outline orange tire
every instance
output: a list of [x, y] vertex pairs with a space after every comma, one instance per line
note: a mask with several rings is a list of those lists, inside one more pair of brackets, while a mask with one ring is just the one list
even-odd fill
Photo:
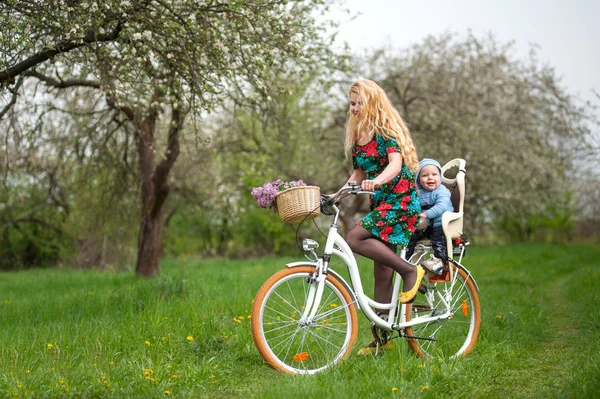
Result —
[[312, 264], [282, 269], [270, 277], [259, 290], [253, 303], [251, 321], [253, 338], [259, 352], [266, 362], [275, 369], [288, 374], [314, 374], [348, 357], [356, 341], [358, 332], [358, 321], [356, 307], [350, 294], [344, 285], [332, 275], [326, 277], [321, 303], [312, 321], [301, 320], [309, 290], [317, 282], [312, 279], [315, 268]]

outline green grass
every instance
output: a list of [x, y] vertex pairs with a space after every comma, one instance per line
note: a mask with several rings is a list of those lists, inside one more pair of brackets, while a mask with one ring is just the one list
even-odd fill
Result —
[[[159, 279], [143, 280], [128, 274], [112, 274], [95, 271], [39, 270], [0, 274], [0, 397], [53, 398], [57, 397], [128, 398], [196, 397], [295, 398], [313, 397], [464, 398], [596, 397], [600, 386], [600, 247], [591, 245], [515, 245], [498, 247], [470, 248], [464, 261], [479, 283], [482, 314], [481, 334], [472, 354], [462, 359], [425, 361], [412, 355], [404, 341], [396, 340], [393, 350], [374, 359], [352, 356], [338, 366], [314, 376], [287, 376], [268, 368], [253, 346], [249, 318], [253, 297], [265, 279], [292, 259], [164, 261]], [[359, 345], [370, 341], [369, 323], [361, 313]], [[369, 262], [360, 262], [368, 294], [372, 286]]]

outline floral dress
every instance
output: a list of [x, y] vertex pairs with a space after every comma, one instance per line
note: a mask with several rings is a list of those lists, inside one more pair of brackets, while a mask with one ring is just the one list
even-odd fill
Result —
[[[406, 246], [417, 225], [421, 208], [415, 180], [415, 174], [409, 170], [403, 162], [400, 173], [389, 182], [380, 186], [370, 198], [370, 212], [358, 224], [382, 240], [395, 245]], [[388, 154], [394, 152], [401, 152], [394, 139], [387, 140], [383, 136], [376, 134], [372, 140], [362, 146], [356, 144], [352, 150], [352, 160], [354, 169], [361, 168], [365, 173], [369, 181], [375, 178], [389, 165]]]

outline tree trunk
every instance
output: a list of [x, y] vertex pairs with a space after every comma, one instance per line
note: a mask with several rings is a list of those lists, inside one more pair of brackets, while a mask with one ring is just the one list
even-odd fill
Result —
[[[168, 136], [167, 149], [163, 158], [156, 166], [156, 142], [155, 137], [156, 121], [158, 114], [157, 107], [153, 107], [151, 100], [149, 114], [141, 123], [135, 123], [137, 132], [136, 139], [136, 146], [138, 154], [138, 163], [141, 191], [141, 205], [140, 226], [138, 238], [138, 255], [136, 267], [136, 274], [146, 277], [151, 277], [159, 274], [159, 263], [162, 250], [163, 223], [162, 208], [168, 196], [169, 191], [168, 180], [168, 175], [179, 154], [179, 132], [183, 124], [183, 117], [179, 109], [174, 105]], [[158, 92], [155, 97], [159, 96]]]
[[141, 276], [150, 277], [157, 275], [159, 272], [159, 264], [162, 245], [162, 235], [163, 231], [162, 214], [159, 212], [156, 216], [149, 215], [143, 216], [140, 224], [137, 261], [136, 268], [136, 273]]

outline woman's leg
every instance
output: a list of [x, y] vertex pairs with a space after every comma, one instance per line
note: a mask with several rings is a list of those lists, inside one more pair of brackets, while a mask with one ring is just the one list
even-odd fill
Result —
[[378, 262], [374, 262], [374, 301], [381, 303], [390, 303], [391, 301], [393, 289], [392, 284], [394, 270], [391, 268]]
[[[394, 270], [382, 263], [375, 261], [374, 264], [374, 301], [381, 303], [390, 303], [392, 298], [393, 288], [392, 283]], [[395, 253], [396, 251], [396, 245], [385, 243], [386, 246]], [[376, 311], [385, 312], [382, 308]]]
[[[416, 268], [412, 265], [400, 257], [389, 247], [383, 242], [374, 237], [370, 232], [360, 226], [356, 225], [347, 235], [346, 240], [353, 252], [371, 259], [375, 262], [376, 284], [376, 294], [377, 292], [377, 282], [378, 264], [380, 270], [382, 266], [387, 266], [399, 273], [403, 280], [403, 290], [408, 290], [414, 286], [416, 281]], [[388, 275], [380, 274], [381, 282], [385, 278], [391, 279], [392, 272]], [[391, 291], [388, 295], [391, 299]], [[378, 294], [374, 297], [378, 299]], [[391, 290], [391, 284], [389, 290]]]

